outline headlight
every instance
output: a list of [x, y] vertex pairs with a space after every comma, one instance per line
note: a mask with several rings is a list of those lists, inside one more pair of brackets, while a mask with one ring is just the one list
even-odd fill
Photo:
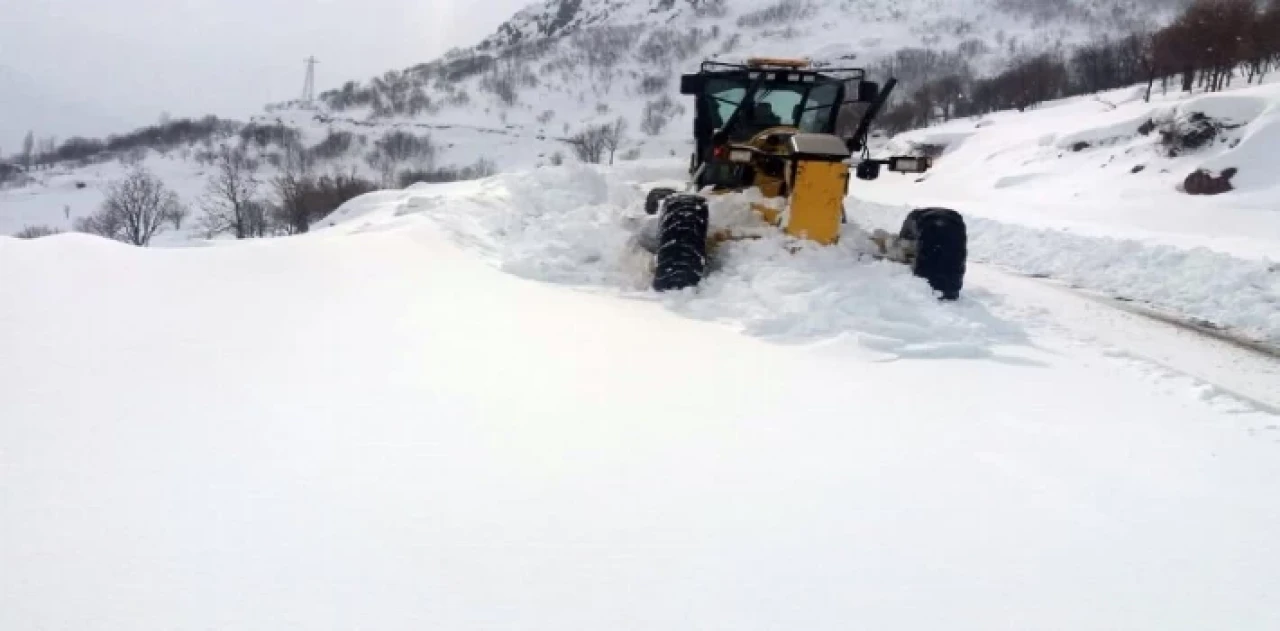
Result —
[[929, 158], [905, 157], [896, 157], [891, 159], [889, 167], [891, 171], [905, 173], [924, 173], [931, 167]]

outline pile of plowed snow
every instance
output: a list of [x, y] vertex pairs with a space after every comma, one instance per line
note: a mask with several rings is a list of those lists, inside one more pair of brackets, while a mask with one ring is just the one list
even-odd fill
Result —
[[[1234, 256], [1202, 247], [1187, 249], [1133, 239], [1120, 239], [1088, 235], [1062, 229], [1042, 228], [976, 217], [967, 217], [970, 261], [994, 265], [1028, 275], [1062, 280], [1078, 287], [1144, 303], [1161, 310], [1231, 330], [1237, 334], [1271, 344], [1280, 344], [1280, 263]], [[866, 225], [888, 228], [898, 225], [910, 206], [892, 206], [865, 202], [850, 204], [851, 216]]]
[[[986, 312], [982, 299], [939, 305], [929, 287], [902, 265], [873, 258], [866, 250], [863, 228], [896, 229], [912, 206], [879, 204], [852, 199], [846, 204], [851, 219], [838, 246], [822, 247], [791, 240], [755, 220], [741, 197], [731, 195], [711, 202], [713, 225], [733, 225], [754, 231], [761, 238], [728, 243], [716, 251], [709, 275], [697, 289], [658, 296], [649, 292], [649, 257], [633, 242], [645, 221], [643, 196], [652, 186], [679, 184], [680, 164], [656, 161], [614, 168], [581, 165], [547, 168], [464, 183], [414, 186], [403, 191], [380, 192], [352, 201], [322, 223], [341, 233], [388, 229], [418, 221], [430, 221], [460, 245], [507, 272], [527, 278], [663, 302], [668, 308], [692, 317], [725, 322], [753, 335], [794, 342], [850, 338], [865, 348], [894, 355], [970, 356], [989, 353], [999, 344], [1016, 341], [1017, 334]], [[1123, 240], [968, 216], [971, 258], [1030, 274], [1055, 277], [1213, 323], [1262, 340], [1280, 341], [1280, 269], [1269, 261], [1235, 257], [1203, 248], [1185, 249], [1132, 239]], [[969, 286], [964, 295], [992, 299], [979, 287]]]
[[[1046, 104], [1025, 112], [1002, 112], [973, 119], [964, 119], [895, 137], [883, 151], [940, 151], [932, 171], [920, 177], [885, 176], [874, 182], [857, 182], [851, 192], [864, 203], [856, 211], [860, 218], [880, 227], [891, 227], [906, 209], [926, 205], [952, 207], [965, 215], [971, 228], [971, 257], [1027, 274], [1042, 275], [1228, 327], [1251, 337], [1280, 342], [1280, 179], [1280, 87], [1279, 83], [1204, 95], [1156, 94], [1148, 104], [1141, 89], [1133, 88]], [[1191, 196], [1181, 188], [1188, 175], [1199, 170], [1216, 175], [1235, 168], [1229, 193]], [[1214, 137], [1196, 148], [1166, 141], [1164, 133], [1179, 129], [1185, 138], [1188, 122], [1200, 118], [1215, 127]]]
[[[909, 151], [924, 148], [940, 153], [933, 170], [921, 178], [886, 178], [856, 187], [860, 198], [887, 203], [941, 203], [964, 206], [967, 214], [1006, 222], [1065, 229], [1087, 235], [1127, 238], [1185, 248], [1205, 247], [1243, 258], [1280, 258], [1280, 162], [1280, 83], [1220, 93], [1194, 96], [1156, 94], [1148, 104], [1141, 89], [1134, 88], [1046, 104], [1023, 113], [1013, 111], [959, 120], [896, 137], [884, 150]], [[1200, 169], [1215, 175], [1234, 168], [1230, 192], [1217, 195], [1191, 195], [1181, 190], [1187, 176]], [[1217, 130], [1199, 147], [1182, 147], [1180, 142], [1167, 142], [1165, 133], [1177, 130], [1186, 138], [1187, 121], [1200, 116]]]
[[792, 343], [855, 340], [865, 349], [890, 356], [970, 357], [991, 354], [997, 346], [1022, 342], [1019, 331], [993, 316], [977, 300], [941, 305], [928, 285], [903, 265], [874, 259], [863, 245], [863, 234], [850, 223], [840, 245], [823, 247], [789, 239], [756, 219], [739, 195], [712, 201], [712, 226], [735, 226], [760, 237], [725, 243], [715, 253], [709, 275], [697, 288], [658, 295], [650, 291], [649, 256], [634, 241], [648, 219], [642, 209], [645, 194], [652, 186], [678, 184], [680, 166], [667, 162], [649, 162], [610, 169], [583, 165], [547, 168], [464, 183], [414, 186], [400, 192], [383, 192], [352, 201], [321, 223], [330, 231], [345, 233], [386, 229], [416, 221], [430, 221], [458, 243], [505, 271], [523, 277], [639, 299], [658, 300], [676, 312], [700, 319], [720, 321], [755, 336]]

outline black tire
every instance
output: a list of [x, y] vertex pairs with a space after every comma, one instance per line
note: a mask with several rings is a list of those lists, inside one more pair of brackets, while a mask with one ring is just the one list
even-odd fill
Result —
[[646, 197], [644, 209], [647, 215], [655, 215], [661, 208], [662, 202], [667, 198], [676, 193], [676, 190], [669, 188], [660, 188], [651, 189]]
[[662, 210], [659, 229], [659, 244], [657, 252], [653, 288], [657, 291], [677, 290], [697, 285], [703, 277], [706, 267], [706, 246], [709, 218], [707, 201], [697, 195], [679, 194], [667, 198]]
[[934, 290], [940, 292], [943, 300], [957, 300], [963, 286], [967, 257], [967, 231], [962, 216], [954, 210], [941, 208], [927, 208], [912, 210], [905, 219], [899, 237], [916, 241], [916, 253], [912, 269], [916, 276], [926, 279]]

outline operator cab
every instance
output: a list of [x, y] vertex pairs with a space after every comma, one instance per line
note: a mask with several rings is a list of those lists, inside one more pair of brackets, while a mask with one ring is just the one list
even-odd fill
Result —
[[703, 167], [697, 181], [699, 187], [709, 185], [732, 187], [746, 176], [743, 166], [725, 160], [725, 146], [730, 143], [745, 143], [764, 130], [781, 127], [791, 133], [832, 134], [836, 132], [838, 115], [851, 85], [857, 88], [856, 103], [870, 100], [880, 92], [876, 84], [865, 81], [865, 71], [858, 68], [838, 68], [814, 70], [807, 60], [752, 58], [745, 65], [706, 61], [702, 65], [699, 72], [682, 76], [681, 94], [696, 96], [694, 128], [696, 147], [691, 163], [691, 174]]

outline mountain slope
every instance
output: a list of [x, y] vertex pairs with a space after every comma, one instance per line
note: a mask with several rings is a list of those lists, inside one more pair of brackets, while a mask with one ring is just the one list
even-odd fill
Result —
[[[1129, 0], [1104, 4], [1088, 2], [1037, 3], [984, 0], [747, 1], [730, 3], [705, 0], [648, 0], [642, 3], [613, 0], [552, 0], [523, 10], [477, 46], [452, 50], [442, 59], [382, 75], [367, 82], [350, 82], [321, 96], [328, 114], [388, 121], [429, 120], [465, 124], [503, 123], [554, 135], [567, 135], [589, 124], [627, 118], [639, 144], [664, 136], [665, 129], [686, 130], [691, 111], [682, 107], [675, 77], [707, 58], [735, 59], [750, 55], [807, 56], [820, 63], [857, 64], [872, 67], [905, 47], [928, 48], [963, 60], [979, 71], [997, 69], [1015, 54], [1061, 48], [1107, 35], [1128, 34], [1138, 24], [1160, 24], [1183, 3], [1173, 0]], [[640, 129], [649, 116], [662, 120], [651, 132]], [[906, 91], [918, 77], [900, 75]]]

